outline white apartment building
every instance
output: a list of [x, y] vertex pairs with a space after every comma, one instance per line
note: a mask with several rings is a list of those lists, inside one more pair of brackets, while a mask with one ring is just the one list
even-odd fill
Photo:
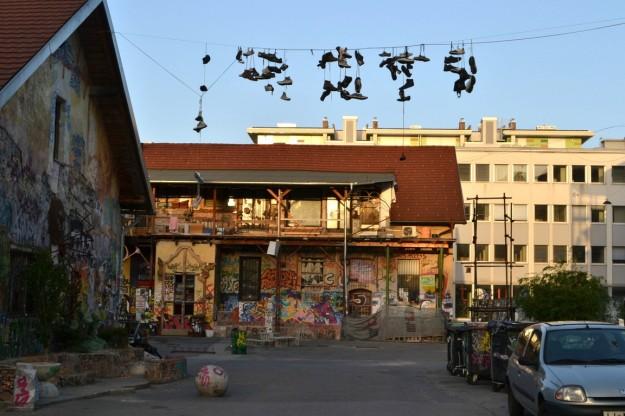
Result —
[[[514, 286], [519, 278], [542, 271], [544, 267], [561, 262], [601, 277], [614, 298], [625, 298], [625, 140], [603, 140], [598, 148], [586, 148], [582, 145], [595, 134], [588, 130], [564, 130], [544, 125], [531, 129], [518, 129], [514, 120], [501, 127], [495, 117], [483, 117], [479, 128], [474, 130], [461, 119], [456, 128], [435, 129], [412, 126], [408, 128], [381, 128], [375, 119], [363, 129], [358, 129], [356, 116], [343, 117], [343, 128], [339, 131], [324, 118], [321, 127], [300, 127], [283, 124], [276, 127], [252, 127], [247, 131], [254, 142], [260, 144], [282, 143], [301, 144], [409, 146], [441, 145], [455, 146], [461, 183], [466, 203], [467, 224], [456, 226], [454, 232], [455, 242], [454, 285], [456, 313], [463, 316], [473, 288], [475, 255], [478, 262], [477, 285], [493, 298], [503, 298], [506, 292], [504, 268], [492, 264], [506, 259], [502, 200], [482, 200], [477, 206], [477, 245], [473, 246], [473, 204], [468, 198], [500, 197], [504, 194], [511, 198], [513, 223], [512, 227], [514, 267], [512, 273]], [[397, 163], [411, 163], [399, 158]]]

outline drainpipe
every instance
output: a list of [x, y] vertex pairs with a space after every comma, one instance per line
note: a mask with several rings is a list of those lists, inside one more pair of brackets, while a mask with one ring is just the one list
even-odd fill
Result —
[[[344, 239], [343, 261], [344, 267], [344, 304], [345, 302], [344, 311], [344, 315], [347, 316], [348, 314], [348, 289], [347, 291], [349, 275], [348, 271], [347, 254], [347, 195], [346, 195], [343, 202], [343, 209]], [[353, 183], [350, 183], [350, 197], [353, 190]], [[351, 206], [350, 208], [350, 214], [351, 212]]]

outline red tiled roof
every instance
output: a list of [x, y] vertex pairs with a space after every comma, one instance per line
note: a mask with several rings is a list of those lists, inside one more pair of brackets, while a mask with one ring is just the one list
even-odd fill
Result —
[[7, 83], [84, 4], [87, 0], [0, 0], [0, 90]]
[[234, 169], [251, 170], [317, 171], [329, 172], [393, 173], [397, 181], [396, 201], [391, 212], [393, 222], [465, 223], [464, 209], [454, 147], [407, 147], [403, 150], [407, 160], [399, 161], [402, 149], [398, 147], [376, 146], [344, 146], [288, 145], [284, 144], [262, 145], [161, 143], [143, 143], [143, 152], [147, 169], [172, 170], [230, 170]]

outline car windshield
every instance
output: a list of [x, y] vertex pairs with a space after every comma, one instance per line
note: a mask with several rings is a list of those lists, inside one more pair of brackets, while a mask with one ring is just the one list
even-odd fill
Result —
[[564, 365], [569, 364], [595, 364], [600, 365], [625, 364], [625, 329], [617, 328], [584, 328], [580, 329], [553, 330], [547, 332], [544, 354], [544, 360], [546, 364]]

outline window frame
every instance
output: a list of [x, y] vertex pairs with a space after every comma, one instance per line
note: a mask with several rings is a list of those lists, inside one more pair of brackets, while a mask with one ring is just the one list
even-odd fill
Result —
[[[625, 264], [625, 246], [613, 246], [612, 249], [612, 263], [615, 264]], [[622, 252], [623, 253], [618, 256], [615, 254], [620, 253]]]
[[[551, 250], [552, 254], [552, 262], [555, 263], [566, 263], [567, 261], [568, 252], [567, 247], [566, 245], [553, 245]], [[558, 259], [556, 255], [556, 248], [560, 249], [561, 248], [565, 249], [563, 254], [562, 259]]]
[[[604, 205], [591, 205], [591, 223], [602, 224], [606, 223], [606, 209]], [[597, 222], [594, 218], [596, 213], [598, 213], [599, 211], [602, 217], [602, 220], [597, 220]]]
[[[477, 262], [486, 262], [490, 261], [490, 245], [488, 244], [476, 244], [475, 247], [475, 251], [474, 255]], [[483, 251], [479, 250], [483, 248], [487, 249], [486, 250], [486, 259], [478, 259], [478, 254], [482, 252]]]
[[[495, 164], [494, 167], [494, 182], [501, 182], [499, 183], [509, 182], [509, 165], [507, 164]], [[498, 172], [498, 168], [502, 168], [503, 166], [505, 169], [505, 179], [499, 179], [498, 176]]]
[[[470, 182], [471, 180], [471, 164], [467, 163], [459, 163], [458, 166], [458, 171], [459, 177], [461, 182]], [[468, 172], [464, 172], [464, 173], [468, 174], [468, 178], [464, 179], [463, 177], [463, 168], [469, 169], [468, 170]]]
[[[611, 176], [612, 184], [625, 184], [625, 165], [616, 165], [611, 167]], [[619, 172], [619, 180], [615, 180], [615, 172]]]
[[[568, 181], [567, 174], [568, 172], [567, 165], [553, 165], [552, 168], [553, 182], [556, 183], [567, 183]], [[563, 173], [563, 179], [561, 176], [562, 171]], [[557, 175], [556, 172], [560, 172]]]
[[[460, 243], [456, 243], [456, 261], [461, 261], [459, 262], [466, 261], [470, 261], [470, 244]], [[466, 256], [460, 257], [460, 246], [461, 246], [466, 249]]]
[[[591, 246], [591, 264], [605, 264], [605, 246]], [[601, 261], [595, 261], [595, 249], [601, 249]]]
[[[586, 250], [585, 246], [575, 245], [574, 244], [571, 248], [571, 262], [575, 264], [586, 264]], [[579, 254], [583, 255], [583, 259], [584, 260], [580, 261], [581, 257], [577, 258]]]
[[[534, 247], [534, 254], [533, 252], [534, 258], [534, 263], [545, 263], [545, 264], [549, 263], [549, 246], [547, 245], [539, 245], [535, 244]], [[544, 247], [544, 257], [541, 256], [540, 259], [537, 259], [537, 254], [536, 256], [537, 251], [537, 247]]]
[[[591, 165], [591, 172], [590, 179], [591, 183], [600, 184], [604, 184], [605, 182], [605, 167], [601, 165]], [[595, 180], [595, 175], [597, 178], [597, 180]], [[600, 176], [600, 181], [599, 179]]]
[[[625, 206], [617, 206], [613, 205], [612, 208], [612, 223], [615, 224], [624, 224], [625, 222]], [[617, 220], [617, 214], [619, 218]]]
[[[522, 183], [527, 183], [528, 181], [528, 171], [527, 164], [513, 164], [513, 169], [512, 178], [513, 182]], [[521, 175], [519, 177], [523, 179], [517, 179], [517, 175]], [[522, 168], [521, 170], [517, 171], [517, 168]]]
[[[490, 182], [491, 179], [490, 174], [490, 164], [475, 164], [475, 182]], [[481, 166], [482, 167], [486, 167], [486, 173], [487, 179], [480, 179], [480, 173], [485, 173], [480, 171]]]
[[[549, 165], [543, 164], [535, 164], [534, 167], [534, 182], [537, 183], [548, 183], [549, 179]], [[537, 167], [544, 167], [544, 173], [545, 179], [543, 180], [539, 180], [539, 176], [537, 173]], [[541, 176], [544, 174], [542, 173], [539, 175]]]
[[[571, 182], [574, 183], [586, 183], [586, 166], [584, 165], [572, 165], [571, 168]], [[578, 175], [581, 167], [582, 180], [576, 180], [576, 172]]]
[[[534, 204], [534, 222], [548, 222], [549, 220], [549, 205], [547, 204]], [[544, 207], [545, 209], [545, 214], [544, 219], [538, 219], [537, 213], [536, 211], [538, 207]]]
[[[525, 244], [518, 244], [513, 245], [513, 260], [514, 262], [523, 263], [527, 263], [527, 245]], [[516, 250], [518, 249], [519, 251]]]
[[[567, 223], [568, 221], [568, 214], [567, 205], [558, 204], [554, 204], [552, 209], [553, 217], [553, 222], [556, 223]], [[556, 219], [556, 215], [559, 210], [559, 208], [563, 208], [564, 210], [564, 219]]]
[[[245, 302], [246, 301], [256, 301], [260, 300], [261, 288], [261, 271], [262, 261], [261, 257], [255, 256], [239, 256], [239, 288], [238, 295], [239, 301]], [[254, 288], [248, 290], [249, 285], [244, 284], [244, 272], [243, 263], [246, 261], [250, 261], [253, 260], [258, 264], [256, 276], [255, 277], [257, 281]], [[243, 293], [244, 291], [249, 293]]]
[[[474, 214], [478, 222], [479, 221], [490, 221], [490, 204], [483, 204], [478, 203], [476, 206], [475, 212]], [[481, 214], [485, 214], [482, 217], [480, 214], [480, 207], [484, 207], [484, 212]]]

